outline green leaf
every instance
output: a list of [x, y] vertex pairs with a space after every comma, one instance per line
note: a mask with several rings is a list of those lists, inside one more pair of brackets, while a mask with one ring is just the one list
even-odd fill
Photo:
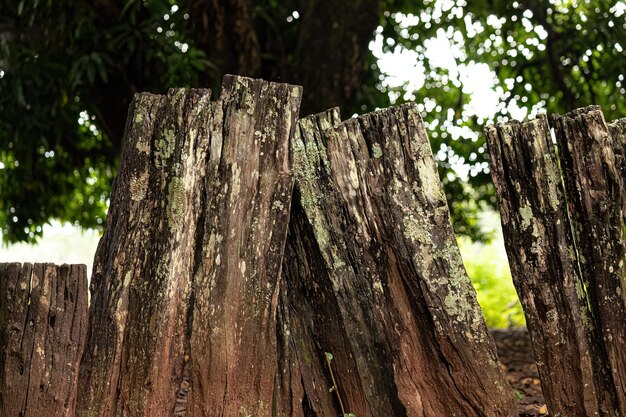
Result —
[[120, 14], [120, 17], [123, 17], [130, 8], [135, 2], [135, 0], [129, 0], [126, 4], [122, 10]]
[[325, 352], [325, 356], [327, 361], [332, 361], [333, 357], [333, 355], [331, 353], [327, 352]]

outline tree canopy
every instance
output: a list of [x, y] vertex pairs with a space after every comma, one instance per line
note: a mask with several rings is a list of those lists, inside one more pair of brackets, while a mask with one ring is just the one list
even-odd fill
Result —
[[[344, 117], [405, 101], [420, 102], [458, 233], [481, 238], [475, 214], [482, 206], [494, 204], [484, 141], [480, 131], [483, 124], [510, 118], [512, 110], [562, 112], [591, 103], [600, 104], [609, 118], [626, 116], [624, 49], [626, 45], [626, 2], [613, 0], [437, 0], [414, 2], [407, 0], [357, 0], [342, 2], [315, 0], [225, 0], [221, 1], [159, 0], [106, 0], [86, 1], [0, 0], [0, 191], [0, 223], [5, 242], [36, 240], [42, 233], [42, 225], [54, 218], [91, 228], [101, 228], [121, 149], [128, 106], [135, 92], [146, 91], [161, 93], [174, 86], [209, 87], [218, 92], [223, 73], [233, 73], [304, 85], [302, 115], [340, 105]], [[500, 98], [495, 113], [485, 116], [472, 104], [471, 85], [455, 70], [436, 63], [428, 53], [428, 45], [438, 38], [449, 43], [457, 68], [471, 68], [486, 64], [494, 76], [493, 92]], [[419, 82], [392, 84], [379, 64], [380, 54], [408, 52], [414, 56]]]

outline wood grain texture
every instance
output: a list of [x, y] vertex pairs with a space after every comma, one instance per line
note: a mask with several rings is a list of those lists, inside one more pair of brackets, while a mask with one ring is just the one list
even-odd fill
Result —
[[[244, 407], [270, 407], [276, 362], [264, 358], [275, 353], [275, 311], [280, 264], [285, 239], [292, 178], [289, 145], [301, 97], [301, 88], [227, 75], [220, 99], [211, 103], [209, 90], [170, 90], [167, 96], [137, 94], [129, 112], [126, 143], [104, 234], [97, 251], [94, 266], [88, 344], [81, 368], [78, 416], [85, 417], [198, 415], [237, 415]], [[258, 216], [267, 210], [272, 216]]]
[[499, 368], [492, 339], [487, 331], [470, 282], [465, 272], [450, 224], [449, 214], [428, 140], [416, 106], [408, 105], [372, 113], [340, 123], [337, 109], [300, 120], [294, 144], [294, 168], [296, 176], [292, 214], [283, 270], [286, 293], [279, 310], [280, 322], [287, 323], [278, 332], [283, 343], [283, 361], [297, 360], [298, 367], [284, 365], [284, 374], [277, 377], [277, 387], [283, 387], [279, 416], [333, 416], [341, 413], [336, 395], [328, 392], [332, 385], [324, 354], [329, 351], [333, 356], [332, 367], [345, 410], [360, 416], [513, 416], [514, 412], [512, 393]]
[[623, 187], [619, 161], [623, 151], [622, 146], [615, 147], [601, 113], [596, 106], [551, 118], [557, 143], [551, 137], [549, 120], [544, 116], [526, 123], [512, 122], [489, 127], [485, 131], [491, 159], [491, 172], [497, 192], [504, 236], [514, 282], [524, 308], [547, 404], [551, 414], [567, 416], [616, 416], [625, 414], [622, 404], [624, 371], [623, 324], [626, 320], [621, 283], [624, 252], [623, 223]]
[[78, 368], [85, 343], [88, 304], [86, 269], [85, 265], [72, 265], [0, 263], [0, 349], [2, 353], [0, 360], [0, 415], [8, 417], [37, 417], [41, 416], [74, 417], [78, 377]]

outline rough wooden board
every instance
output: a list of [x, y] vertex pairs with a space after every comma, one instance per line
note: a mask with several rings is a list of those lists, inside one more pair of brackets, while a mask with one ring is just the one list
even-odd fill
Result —
[[289, 142], [295, 123], [301, 95], [301, 88], [240, 77], [226, 76], [220, 100], [210, 103], [208, 90], [171, 90], [166, 97], [147, 94], [137, 95], [129, 113], [126, 146], [114, 190], [105, 233], [97, 251], [92, 282], [91, 330], [81, 372], [81, 394], [77, 413], [79, 417], [147, 416], [155, 417], [176, 415], [203, 416], [237, 415], [245, 410], [260, 415], [271, 407], [275, 369], [275, 314], [281, 258], [286, 234], [292, 182]]
[[303, 400], [298, 410], [289, 409], [284, 415], [326, 416], [337, 415], [340, 410], [335, 394], [327, 392], [332, 385], [324, 358], [325, 351], [334, 356], [332, 364], [345, 410], [360, 416], [424, 415], [505, 416], [515, 415], [512, 393], [498, 366], [493, 341], [486, 328], [452, 233], [447, 206], [427, 137], [416, 106], [401, 106], [351, 119], [331, 129], [338, 120], [336, 110], [301, 120], [294, 144], [296, 183], [283, 277], [287, 287], [288, 329], [278, 329], [296, 352], [302, 386], [292, 387], [292, 396], [304, 389]]
[[78, 379], [78, 367], [84, 347], [87, 322], [87, 282], [85, 265], [71, 265], [0, 263], [0, 270], [0, 320], [2, 337], [0, 347], [3, 355], [0, 362], [0, 410], [3, 417], [37, 417], [42, 416], [73, 417]]
[[209, 145], [210, 94], [208, 90], [181, 90], [170, 90], [167, 97], [148, 94], [138, 94], [130, 108], [127, 126], [126, 143], [118, 176], [115, 182], [105, 232], [98, 246], [91, 283], [90, 329], [86, 351], [81, 368], [81, 379], [77, 415], [85, 417], [127, 415], [171, 416], [175, 395], [182, 380], [185, 346], [186, 323], [195, 245], [195, 231], [199, 216], [200, 182]]

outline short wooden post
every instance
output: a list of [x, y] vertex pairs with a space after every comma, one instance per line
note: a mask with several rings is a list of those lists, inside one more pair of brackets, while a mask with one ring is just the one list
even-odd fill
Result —
[[88, 300], [86, 270], [85, 265], [72, 265], [0, 263], [0, 414], [4, 417], [37, 417], [41, 416], [74, 417], [78, 376], [78, 367], [83, 350], [86, 333]]
[[[493, 341], [486, 328], [469, 279], [465, 272], [450, 223], [448, 208], [422, 121], [414, 104], [382, 110], [340, 123], [337, 109], [300, 120], [294, 144], [294, 168], [296, 179], [290, 227], [285, 254], [283, 281], [287, 290], [278, 314], [285, 325], [277, 330], [283, 342], [284, 374], [277, 378], [277, 387], [289, 387], [278, 395], [283, 401], [278, 416], [327, 416], [353, 413], [357, 416], [514, 416], [515, 412], [512, 392], [499, 369]], [[288, 366], [290, 359], [298, 362], [296, 367]]]
[[612, 416], [626, 415], [625, 389], [626, 359], [624, 284], [619, 281], [624, 275], [623, 199], [624, 191], [617, 155], [624, 150], [612, 140], [599, 108], [591, 107], [560, 116], [552, 118], [557, 144], [552, 141], [548, 119], [544, 116], [526, 123], [512, 122], [489, 127], [485, 130], [492, 163], [492, 175], [497, 191], [505, 241], [514, 281], [524, 308], [547, 404], [551, 414], [567, 416]]

